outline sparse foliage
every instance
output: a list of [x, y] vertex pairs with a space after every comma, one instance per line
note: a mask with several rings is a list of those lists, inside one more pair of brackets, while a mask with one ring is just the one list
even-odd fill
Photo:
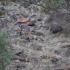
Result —
[[66, 8], [66, 0], [44, 0], [43, 6], [42, 4], [43, 10], [44, 12], [48, 12], [50, 10], [55, 10], [56, 11], [58, 9]]
[[42, 3], [41, 7], [42, 6], [43, 13], [44, 11], [45, 13], [50, 11], [51, 10], [55, 10], [59, 9], [66, 8], [67, 4], [66, 6], [66, 0], [29, 0], [27, 1], [23, 4], [24, 7], [28, 7], [31, 3], [34, 4], [38, 4], [36, 3], [41, 2]]

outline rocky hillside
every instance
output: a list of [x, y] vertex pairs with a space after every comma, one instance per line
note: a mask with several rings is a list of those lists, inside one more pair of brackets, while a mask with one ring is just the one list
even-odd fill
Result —
[[[8, 28], [8, 33], [9, 47], [12, 47], [13, 49], [14, 50], [10, 52], [13, 53], [14, 51], [15, 56], [11, 58], [11, 64], [6, 67], [6, 70], [70, 70], [70, 38], [69, 33], [70, 27], [69, 29], [70, 25], [69, 25], [70, 23], [69, 18], [66, 20], [65, 21], [66, 18], [64, 14], [61, 15], [60, 13], [56, 14], [57, 13], [46, 14], [41, 11], [41, 7], [36, 5], [32, 4], [27, 8], [25, 8], [19, 4], [17, 4], [13, 2], [11, 2], [10, 5], [6, 6], [2, 6], [4, 5], [0, 4], [0, 27], [1, 29], [6, 28]], [[67, 12], [69, 11], [63, 10], [61, 12]], [[67, 16], [69, 16], [70, 17], [68, 12]]]

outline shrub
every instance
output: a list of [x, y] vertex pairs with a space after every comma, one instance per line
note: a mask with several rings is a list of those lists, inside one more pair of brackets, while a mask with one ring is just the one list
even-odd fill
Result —
[[[7, 41], [7, 31], [1, 31], [0, 38], [0, 70], [5, 70], [6, 65], [9, 64], [9, 60], [10, 56], [9, 49], [7, 47], [8, 42]], [[8, 49], [8, 50], [7, 51], [7, 49]]]

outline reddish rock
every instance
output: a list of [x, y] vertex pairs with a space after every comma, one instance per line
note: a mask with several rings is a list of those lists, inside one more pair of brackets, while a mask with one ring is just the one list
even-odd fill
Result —
[[19, 21], [17, 22], [25, 23], [29, 21], [29, 18], [24, 18], [26, 19], [19, 19]]
[[17, 63], [22, 62], [20, 60], [16, 59], [15, 62]]

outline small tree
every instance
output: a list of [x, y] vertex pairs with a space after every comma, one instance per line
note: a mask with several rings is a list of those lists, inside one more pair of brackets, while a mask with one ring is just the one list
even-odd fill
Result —
[[9, 63], [9, 58], [10, 56], [9, 49], [7, 49], [7, 31], [1, 31], [0, 38], [0, 70], [5, 70], [6, 65]]

